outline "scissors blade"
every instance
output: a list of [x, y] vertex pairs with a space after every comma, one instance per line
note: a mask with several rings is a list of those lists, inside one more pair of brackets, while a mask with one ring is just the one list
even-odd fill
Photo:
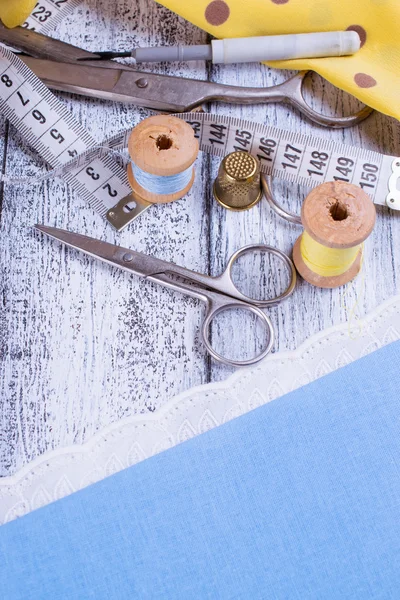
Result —
[[70, 247], [114, 266], [135, 274], [141, 277], [149, 277], [157, 273], [161, 273], [165, 271], [165, 267], [170, 264], [161, 260], [141, 253], [90, 237], [65, 230], [47, 226], [36, 224], [34, 228], [46, 235]]
[[111, 61], [92, 64], [87, 62], [71, 63], [63, 63], [22, 56], [21, 59], [46, 85], [52, 89], [80, 94], [86, 96], [116, 101], [126, 102], [156, 110], [176, 112], [187, 112], [208, 101], [219, 101], [248, 104], [260, 102], [265, 103], [282, 100], [281, 92], [277, 92], [275, 88], [244, 88], [217, 83], [138, 71]]
[[108, 61], [94, 65], [87, 62], [73, 63], [64, 63], [34, 58], [26, 55], [19, 58], [51, 89], [69, 92], [91, 97], [115, 101], [126, 102], [156, 110], [183, 112], [202, 103], [211, 89], [210, 84], [206, 82], [137, 71], [114, 62]]
[[45, 58], [62, 62], [73, 62], [81, 58], [88, 60], [92, 57], [97, 60], [100, 56], [59, 40], [54, 39], [35, 31], [20, 27], [8, 29], [0, 22], [0, 42], [10, 46], [32, 56], [39, 58]]
[[[87, 63], [83, 63], [78, 66], [73, 63], [64, 63], [42, 59], [33, 58], [28, 56], [20, 56], [20, 59], [51, 89], [79, 94], [85, 96], [127, 102], [135, 102], [136, 98], [124, 89], [122, 90], [119, 85], [122, 75], [127, 70], [121, 67], [116, 63], [111, 63], [117, 66], [112, 68], [98, 66], [94, 67]], [[133, 80], [138, 79], [137, 73], [130, 71], [133, 75]]]

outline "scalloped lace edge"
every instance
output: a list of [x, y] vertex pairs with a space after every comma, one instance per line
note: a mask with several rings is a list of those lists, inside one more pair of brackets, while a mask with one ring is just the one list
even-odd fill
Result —
[[[83, 460], [89, 455], [92, 462], [96, 461], [96, 451], [100, 455], [106, 443], [115, 448], [118, 443], [118, 434], [131, 430], [134, 440], [134, 431], [147, 426], [162, 436], [170, 435], [165, 424], [172, 422], [172, 418], [182, 407], [182, 414], [201, 403], [202, 399], [217, 395], [235, 398], [236, 406], [240, 404], [241, 400], [238, 395], [245, 393], [251, 382], [256, 382], [255, 393], [261, 388], [257, 384], [263, 374], [271, 376], [271, 372], [286, 366], [295, 371], [295, 365], [302, 364], [303, 378], [307, 370], [307, 364], [318, 355], [318, 351], [326, 353], [328, 348], [334, 337], [337, 344], [337, 337], [346, 338], [346, 344], [350, 345], [351, 335], [345, 336], [345, 332], [349, 333], [349, 323], [344, 323], [318, 333], [304, 342], [295, 350], [272, 354], [253, 367], [238, 370], [222, 382], [205, 384], [197, 386], [170, 399], [158, 410], [150, 415], [134, 415], [108, 425], [83, 444], [65, 447], [49, 451], [30, 462], [14, 474], [0, 479], [0, 524], [2, 521], [1, 495], [14, 496], [23, 504], [22, 485], [29, 480], [29, 487], [34, 487], [35, 478], [41, 490], [47, 474], [56, 472], [60, 465], [60, 458]], [[364, 317], [360, 322], [367, 338], [367, 351], [362, 351], [361, 356], [400, 338], [400, 333], [393, 327], [388, 327], [394, 332], [380, 341], [377, 336], [380, 321], [384, 321], [385, 314], [391, 313], [391, 326], [393, 322], [392, 312], [396, 311], [400, 316], [400, 294], [388, 300]], [[165, 447], [162, 443], [156, 449], [133, 459], [131, 464], [138, 462], [197, 434], [193, 429], [185, 437], [174, 436], [174, 441]], [[212, 418], [205, 429], [209, 429], [256, 407], [249, 402], [247, 406], [236, 412], [231, 408], [231, 416], [219, 422], [213, 418], [209, 410], [204, 411]], [[59, 492], [59, 498], [128, 466], [120, 463], [111, 470], [86, 483]], [[262, 404], [288, 393], [280, 388], [278, 383], [276, 393], [267, 399], [261, 395], [258, 405]], [[304, 384], [328, 372], [322, 370], [315, 375], [304, 379]], [[38, 505], [45, 505], [55, 499], [45, 496]], [[347, 363], [358, 359], [348, 353]], [[5, 519], [7, 521], [20, 515], [14, 514]], [[299, 376], [297, 388], [303, 385]], [[33, 509], [30, 505], [29, 510], [22, 510], [21, 514]]]

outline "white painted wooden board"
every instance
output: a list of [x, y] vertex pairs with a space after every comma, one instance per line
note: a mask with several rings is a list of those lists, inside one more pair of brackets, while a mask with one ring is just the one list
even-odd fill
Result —
[[[176, 203], [152, 208], [119, 235], [60, 181], [48, 182], [35, 187], [1, 187], [0, 195], [0, 476], [9, 475], [46, 450], [82, 442], [109, 423], [131, 414], [156, 410], [170, 397], [193, 386], [227, 377], [231, 370], [210, 361], [200, 341], [198, 331], [204, 309], [197, 302], [135, 278], [32, 234], [31, 225], [38, 222], [74, 230], [140, 250], [205, 273], [219, 274], [233, 250], [250, 243], [268, 243], [289, 252], [300, 231], [272, 214], [265, 201], [246, 213], [230, 213], [218, 206], [212, 198], [211, 184], [218, 167], [218, 160], [200, 155], [195, 185], [186, 199]], [[361, 316], [398, 291], [397, 280], [400, 274], [400, 214], [379, 208], [376, 229], [365, 250], [365, 276], [346, 288], [332, 291], [315, 289], [300, 281], [293, 298], [269, 312], [278, 334], [274, 350], [292, 349], [319, 330], [347, 320], [353, 308]], [[53, 36], [91, 50], [153, 44], [204, 43], [208, 36], [151, 0], [88, 0], [60, 25]], [[210, 111], [241, 116], [274, 125], [400, 155], [399, 123], [376, 113], [359, 127], [338, 132], [313, 126], [292, 109], [278, 105], [243, 107], [209, 106]], [[137, 123], [150, 112], [135, 107], [59, 94], [71, 111], [98, 140]], [[262, 66], [214, 67], [200, 63], [188, 65], [153, 65], [154, 71], [242, 85], [271, 85], [284, 80], [289, 74]], [[17, 132], [2, 120], [0, 124], [2, 172], [14, 177], [39, 174], [45, 168], [42, 162], [26, 145]], [[339, 113], [354, 110], [358, 103], [315, 77], [310, 84], [311, 100], [316, 108]], [[214, 340], [224, 332], [226, 343], [219, 348], [231, 353], [244, 340], [249, 350], [255, 343], [242, 323], [226, 317], [222, 327], [213, 329]], [[306, 190], [276, 182], [277, 195], [293, 208], [299, 207]], [[261, 285], [257, 262], [253, 261], [252, 279], [242, 272], [241, 281], [244, 286]], [[283, 273], [273, 272], [267, 287], [281, 286]]]

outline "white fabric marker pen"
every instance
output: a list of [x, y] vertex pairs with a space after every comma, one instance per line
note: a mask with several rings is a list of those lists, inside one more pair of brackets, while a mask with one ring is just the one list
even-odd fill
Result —
[[211, 60], [215, 64], [223, 64], [271, 61], [304, 58], [317, 58], [350, 55], [360, 50], [360, 38], [355, 31], [329, 32], [268, 36], [244, 38], [234, 38], [219, 40], [212, 40], [210, 45], [161, 47], [138, 48], [126, 53], [111, 53], [114, 57], [123, 55], [132, 57], [138, 62], [165, 62], [203, 60]]

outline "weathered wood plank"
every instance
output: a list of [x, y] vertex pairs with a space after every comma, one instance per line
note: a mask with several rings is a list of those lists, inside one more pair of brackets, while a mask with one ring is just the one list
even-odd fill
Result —
[[[13, 471], [48, 448], [66, 445], [86, 439], [105, 424], [134, 412], [152, 410], [180, 390], [208, 381], [204, 349], [197, 339], [201, 310], [193, 301], [110, 268], [32, 234], [31, 225], [37, 222], [52, 224], [123, 244], [201, 270], [207, 270], [208, 228], [204, 212], [202, 171], [199, 167], [195, 186], [187, 199], [164, 207], [155, 207], [119, 236], [60, 181], [29, 188], [7, 186], [1, 224], [3, 315], [1, 338], [2, 356], [0, 378], [1, 415], [3, 439], [1, 450], [1, 475]], [[57, 35], [66, 41], [90, 48], [119, 47], [123, 44], [176, 43], [186, 38], [198, 44], [205, 35], [155, 4], [142, 1], [136, 4], [124, 2], [90, 2], [59, 27]], [[64, 101], [83, 124], [99, 139], [135, 124], [150, 112], [138, 108], [62, 95]], [[40, 159], [26, 153], [26, 148], [19, 135], [11, 131], [5, 172], [17, 176], [43, 169]], [[181, 74], [205, 78], [204, 65], [180, 66]], [[41, 169], [32, 168], [32, 158]]]

